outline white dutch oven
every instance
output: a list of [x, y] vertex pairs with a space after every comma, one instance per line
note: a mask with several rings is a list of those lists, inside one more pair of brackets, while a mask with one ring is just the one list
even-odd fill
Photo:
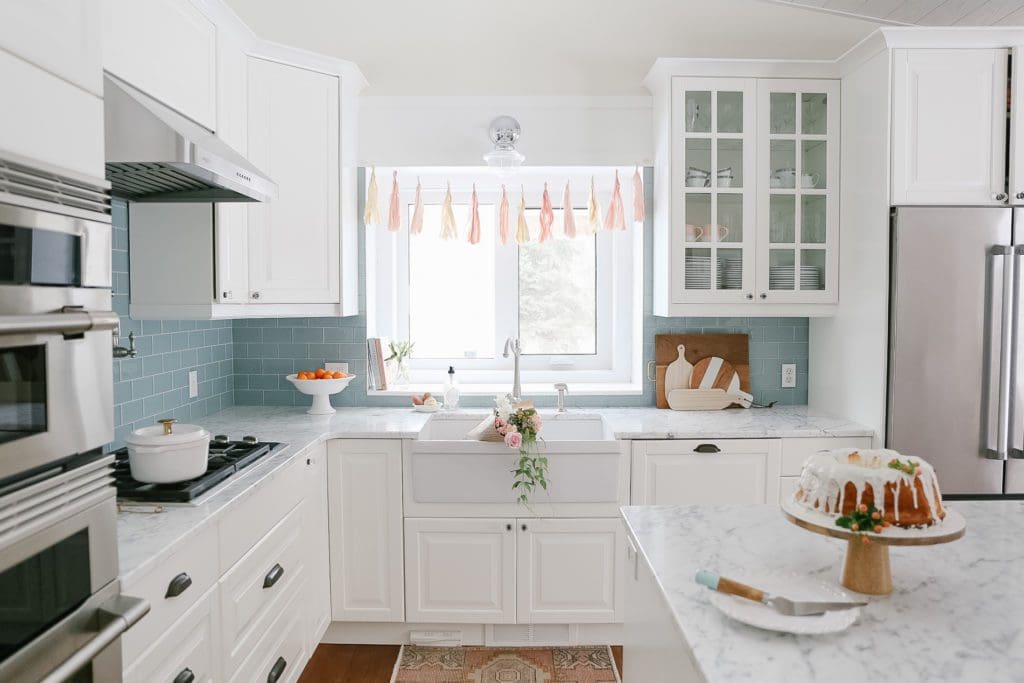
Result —
[[153, 426], [134, 430], [126, 440], [129, 456], [129, 464], [132, 477], [140, 482], [157, 484], [182, 482], [198, 477], [206, 472], [210, 437], [209, 432], [200, 426], [183, 424], [174, 427], [175, 419], [166, 419]]

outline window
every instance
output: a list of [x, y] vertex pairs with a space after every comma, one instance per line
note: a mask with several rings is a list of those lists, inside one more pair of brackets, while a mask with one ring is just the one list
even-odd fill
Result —
[[[494, 393], [511, 385], [512, 360], [501, 356], [507, 337], [518, 337], [522, 348], [521, 366], [524, 390], [533, 394], [551, 391], [553, 382], [565, 381], [576, 385], [576, 393], [640, 393], [641, 375], [642, 230], [629, 224], [626, 231], [587, 232], [587, 198], [592, 175], [602, 210], [608, 206], [615, 168], [551, 168], [522, 170], [507, 182], [510, 220], [508, 244], [502, 244], [498, 234], [501, 180], [485, 169], [398, 169], [404, 223], [397, 233], [378, 227], [367, 231], [367, 283], [368, 335], [415, 341], [411, 365], [412, 389], [439, 386], [449, 365], [455, 366], [465, 393]], [[552, 240], [538, 243], [540, 204], [544, 181], [548, 183], [555, 216]], [[458, 236], [455, 240], [440, 239], [442, 202], [450, 181]], [[570, 181], [577, 237], [568, 239], [563, 232], [562, 194], [566, 180]], [[476, 245], [467, 242], [471, 192], [477, 185], [482, 240]], [[517, 246], [514, 238], [521, 192], [525, 193], [530, 242]], [[417, 177], [421, 182], [424, 207], [422, 233], [409, 235]], [[619, 169], [625, 205], [630, 206], [632, 169]], [[391, 186], [381, 186], [381, 204], [387, 203]], [[377, 169], [378, 177], [389, 177], [391, 169]]]

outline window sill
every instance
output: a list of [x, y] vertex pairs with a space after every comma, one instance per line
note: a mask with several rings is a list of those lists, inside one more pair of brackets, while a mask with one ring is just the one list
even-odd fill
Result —
[[[640, 396], [643, 392], [642, 384], [635, 383], [568, 383], [569, 395], [577, 397], [582, 396]], [[367, 396], [389, 397], [419, 395], [428, 391], [439, 396], [443, 394], [444, 385], [432, 384], [412, 384], [398, 389], [377, 390], [367, 389]], [[494, 396], [508, 394], [511, 390], [511, 383], [503, 384], [479, 384], [459, 383], [460, 396]], [[524, 397], [541, 396], [555, 396], [557, 392], [551, 383], [535, 384], [522, 384]]]

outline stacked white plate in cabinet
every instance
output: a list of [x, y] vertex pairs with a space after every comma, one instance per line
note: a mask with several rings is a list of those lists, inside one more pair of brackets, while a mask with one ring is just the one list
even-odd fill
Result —
[[685, 257], [685, 285], [686, 289], [710, 289], [712, 280], [712, 261], [710, 255], [697, 255], [688, 253]]
[[[795, 290], [795, 265], [776, 265], [769, 268], [769, 288], [773, 290]], [[800, 290], [821, 290], [821, 281], [820, 268], [816, 266], [800, 266]]]
[[734, 258], [719, 258], [719, 288], [729, 290], [737, 290], [742, 288], [742, 259], [738, 257]]

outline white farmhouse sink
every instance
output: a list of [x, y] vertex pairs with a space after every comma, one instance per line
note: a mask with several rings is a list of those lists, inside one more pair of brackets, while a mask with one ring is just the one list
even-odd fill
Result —
[[[465, 435], [484, 419], [485, 415], [437, 414], [430, 419], [411, 446], [411, 472], [412, 499], [419, 503], [514, 503], [517, 495], [512, 486], [514, 468], [520, 453], [498, 442], [486, 442], [465, 439]], [[602, 416], [582, 414], [541, 414], [544, 421], [537, 445], [538, 452], [548, 458], [548, 491], [535, 491], [530, 500], [542, 503], [614, 503], [623, 497], [625, 480], [622, 448]]]

